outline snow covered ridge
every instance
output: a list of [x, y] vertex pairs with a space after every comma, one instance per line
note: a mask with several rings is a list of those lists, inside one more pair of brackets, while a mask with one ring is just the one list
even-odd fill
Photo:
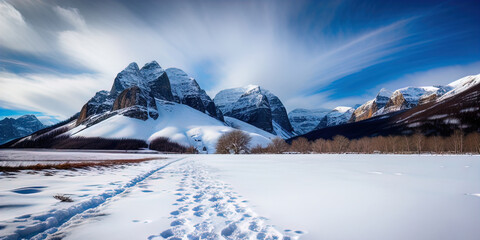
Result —
[[256, 85], [249, 85], [244, 87], [222, 90], [215, 96], [214, 101], [218, 108], [222, 111], [224, 115], [238, 119], [251, 124], [266, 131], [274, 134], [283, 138], [291, 138], [294, 134], [293, 129], [284, 106], [280, 99], [271, 92]]
[[301, 135], [311, 131], [319, 124], [321, 120], [327, 113], [332, 111], [327, 109], [303, 109], [299, 108], [295, 109], [288, 113], [288, 116], [294, 130], [297, 134]]
[[47, 127], [37, 119], [35, 115], [24, 115], [15, 119], [13, 118], [5, 118], [0, 121], [0, 145], [11, 140], [28, 135], [41, 129]]
[[401, 110], [410, 109], [417, 106], [431, 102], [435, 102], [441, 101], [460, 93], [480, 83], [480, 74], [465, 77], [444, 86], [409, 87], [402, 88], [394, 91], [393, 93], [383, 88], [378, 94], [376, 98], [365, 103], [356, 109], [349, 122], [354, 122], [364, 120], [376, 116], [378, 116]]
[[315, 129], [319, 129], [327, 127], [334, 126], [342, 124], [347, 123], [351, 117], [354, 111], [354, 109], [350, 107], [348, 107], [341, 106], [335, 108], [324, 116], [316, 127]]

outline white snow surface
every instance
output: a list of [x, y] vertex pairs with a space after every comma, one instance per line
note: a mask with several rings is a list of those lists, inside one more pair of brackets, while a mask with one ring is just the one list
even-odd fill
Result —
[[[186, 146], [195, 146], [199, 151], [205, 147], [208, 153], [214, 153], [216, 144], [220, 136], [225, 133], [234, 130], [218, 120], [196, 110], [188, 106], [166, 101], [157, 100], [157, 105], [159, 116], [156, 120], [150, 118], [145, 121], [120, 115], [116, 115], [87, 128], [81, 124], [67, 133], [74, 137], [93, 137], [116, 138], [131, 138], [145, 140], [149, 142], [158, 137], [166, 137], [176, 142]], [[245, 132], [252, 137], [252, 146], [258, 145], [267, 146], [271, 141], [269, 138], [257, 133], [261, 129], [258, 129], [254, 132]]]
[[476, 75], [474, 75], [465, 77], [455, 81], [447, 85], [453, 88], [452, 90], [446, 93], [440, 98], [437, 100], [440, 101], [453, 96], [466, 90], [471, 87], [480, 83], [480, 74]]
[[[49, 177], [41, 172], [33, 174], [24, 171], [11, 175], [0, 175], [0, 192], [2, 211], [0, 219], [0, 236], [26, 237], [36, 239], [54, 238], [71, 239], [312, 239], [367, 239], [371, 240], [396, 239], [452, 239], [475, 240], [480, 238], [480, 197], [480, 159], [478, 155], [346, 155], [327, 154], [325, 155], [164, 155], [170, 158], [129, 165], [123, 168], [104, 168], [74, 171], [63, 170], [50, 171]], [[60, 203], [51, 197], [57, 193], [71, 194], [74, 203]]]

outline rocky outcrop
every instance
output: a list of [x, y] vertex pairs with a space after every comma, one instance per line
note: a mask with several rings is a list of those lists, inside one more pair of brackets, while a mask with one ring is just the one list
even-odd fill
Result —
[[0, 121], [0, 145], [8, 141], [28, 135], [46, 127], [37, 119], [35, 115], [25, 115], [16, 119], [7, 117]]
[[[118, 96], [113, 104], [112, 111], [129, 108], [128, 111], [123, 111], [122, 114], [123, 115], [143, 120], [147, 120], [149, 115], [155, 119], [158, 117], [157, 107], [154, 101], [149, 104], [148, 100], [153, 98], [148, 98], [143, 91], [137, 86], [133, 86], [133, 87], [126, 89], [121, 93]], [[148, 111], [152, 109], [154, 111]]]
[[263, 92], [267, 98], [270, 105], [270, 107], [272, 114], [272, 120], [276, 122], [282, 129], [290, 133], [294, 131], [292, 126], [289, 120], [288, 115], [286, 109], [280, 99], [269, 91], [264, 89], [263, 88]]
[[348, 122], [351, 118], [354, 111], [354, 109], [350, 107], [336, 107], [326, 115], [322, 118], [320, 122], [315, 129], [319, 129], [338, 125], [344, 124]]
[[309, 132], [315, 129], [315, 128], [320, 122], [323, 117], [331, 111], [327, 109], [295, 109], [288, 113], [288, 117], [292, 126], [294, 130], [297, 135], [301, 135]]
[[245, 87], [222, 90], [215, 96], [214, 101], [217, 107], [222, 111], [225, 116], [233, 117], [251, 124], [264, 130], [285, 138], [293, 137], [293, 129], [290, 123], [284, 106], [277, 96], [267, 90], [255, 85], [250, 85]]
[[419, 99], [418, 105], [420, 105], [427, 104], [427, 103], [435, 101], [437, 98], [438, 100], [438, 95], [435, 93], [432, 94], [423, 96]]
[[236, 104], [228, 114], [227, 116], [233, 117], [253, 125], [268, 132], [273, 133], [272, 117], [272, 113], [270, 107], [267, 97], [261, 93], [260, 88], [256, 88], [244, 94], [237, 100]]
[[160, 66], [155, 60], [151, 62], [146, 64], [139, 71], [145, 80], [144, 79], [145, 85], [145, 89], [155, 98], [170, 101], [174, 100], [171, 87], [171, 83], [167, 74]]
[[392, 92], [389, 91], [383, 88], [382, 88], [377, 95], [376, 98], [371, 100], [356, 108], [349, 121], [350, 122], [354, 122], [364, 120], [370, 118], [375, 115], [378, 111], [386, 106], [390, 99], [390, 96], [392, 96]]
[[378, 111], [378, 106], [375, 100], [371, 100], [357, 108], [353, 113], [349, 121], [350, 122], [354, 122], [364, 120], [372, 117], [374, 113]]
[[223, 116], [222, 112], [218, 110], [214, 102], [199, 85], [194, 78], [188, 76], [185, 72], [180, 69], [176, 68], [168, 68], [166, 72], [170, 81], [172, 92], [173, 97], [174, 101], [183, 104], [187, 105], [202, 112], [206, 113], [211, 116], [220, 120], [223, 121]]
[[94, 97], [89, 100], [82, 108], [80, 112], [80, 114], [77, 120], [76, 125], [78, 125], [82, 123], [89, 117], [94, 115], [103, 113], [111, 110], [115, 99], [111, 96], [110, 95], [108, 91], [100, 91], [96, 93]]
[[156, 98], [169, 101], [173, 101], [173, 96], [171, 90], [170, 82], [167, 75], [163, 69], [159, 66], [157, 62], [153, 61], [148, 63], [141, 69], [139, 69], [137, 64], [133, 63], [129, 64], [126, 68], [117, 75], [114, 81], [110, 94], [114, 99], [122, 92], [126, 89], [131, 87], [136, 86], [148, 93], [153, 97]]

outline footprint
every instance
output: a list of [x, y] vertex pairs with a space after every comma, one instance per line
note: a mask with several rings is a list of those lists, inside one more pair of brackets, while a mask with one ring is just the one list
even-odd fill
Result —
[[170, 226], [180, 226], [185, 224], [186, 222], [186, 220], [184, 219], [178, 219], [176, 220], [172, 222], [171, 222]]
[[228, 237], [232, 235], [233, 233], [237, 228], [236, 224], [233, 223], [229, 225], [221, 231], [221, 235], [225, 237]]
[[172, 229], [167, 229], [169, 230], [166, 230], [159, 235], [166, 239], [173, 236], [174, 235]]

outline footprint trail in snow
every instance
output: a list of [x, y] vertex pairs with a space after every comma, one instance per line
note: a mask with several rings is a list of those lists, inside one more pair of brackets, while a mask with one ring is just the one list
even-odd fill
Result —
[[249, 208], [246, 200], [242, 200], [240, 196], [227, 184], [213, 178], [209, 172], [207, 167], [197, 162], [189, 161], [181, 165], [175, 172], [181, 175], [182, 178], [178, 185], [180, 187], [174, 192], [178, 197], [173, 204], [179, 208], [170, 213], [171, 219], [170, 227], [162, 231], [157, 235], [151, 235], [148, 239], [165, 239], [174, 240], [187, 239], [191, 240], [202, 239], [229, 239], [290, 240], [298, 239], [301, 235], [301, 231], [286, 231], [282, 233], [275, 229], [273, 226], [266, 223], [266, 218], [259, 216]]

